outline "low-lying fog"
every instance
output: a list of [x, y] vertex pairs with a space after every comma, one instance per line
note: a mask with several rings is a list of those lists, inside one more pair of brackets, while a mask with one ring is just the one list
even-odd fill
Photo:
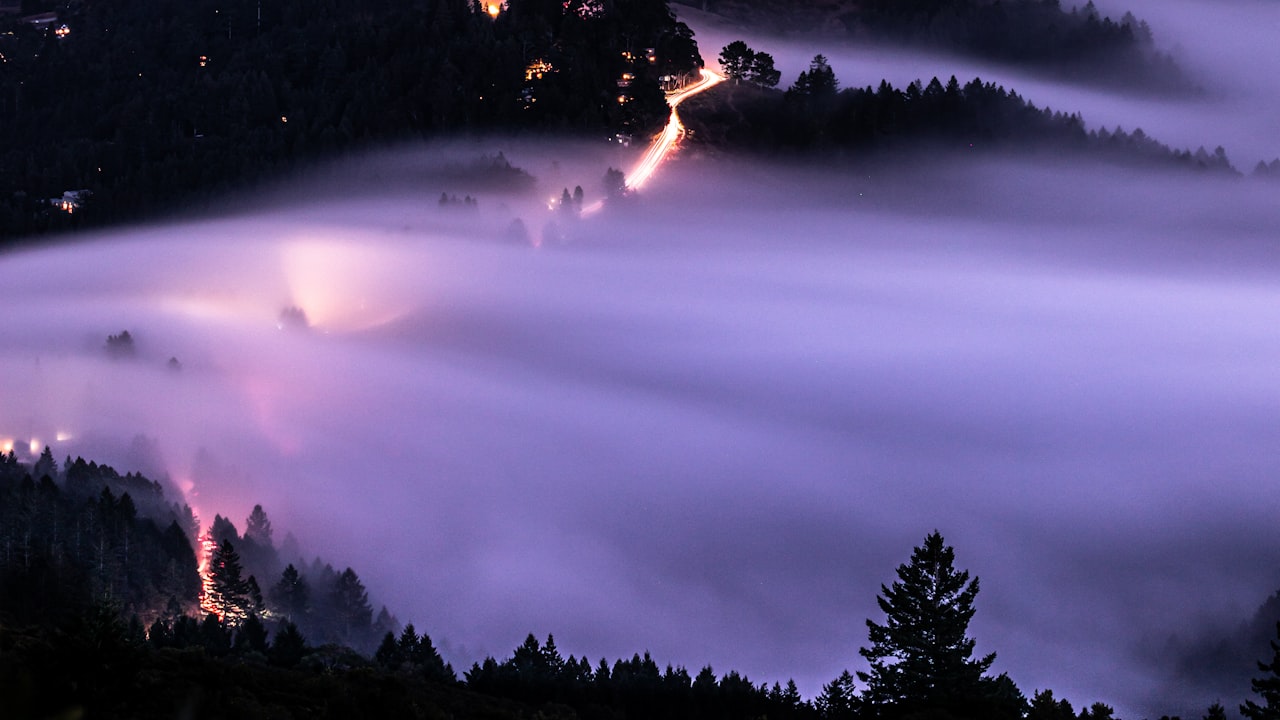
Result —
[[[1132, 174], [1095, 166], [1034, 169], [1008, 160], [839, 176], [689, 157], [664, 167], [634, 203], [570, 223], [545, 208], [545, 198], [580, 183], [592, 201], [604, 169], [640, 152], [495, 143], [464, 149], [416, 148], [361, 164], [259, 212], [135, 230], [0, 256], [0, 301], [7, 313], [0, 354], [0, 436], [122, 465], [159, 464], [127, 450], [136, 433], [156, 441], [164, 466], [208, 522], [216, 511], [241, 522], [256, 501], [314, 552], [356, 568], [376, 598], [433, 635], [459, 669], [485, 654], [506, 655], [529, 632], [554, 633], [561, 649], [597, 659], [650, 650], [659, 662], [740, 670], [757, 682], [795, 678], [810, 697], [844, 668], [856, 669], [878, 589], [930, 530], [939, 529], [983, 584], [972, 634], [1026, 692], [1047, 686], [1077, 702], [1106, 700], [1128, 714], [1176, 709], [1145, 657], [1170, 634], [1244, 617], [1278, 584], [1275, 478], [1280, 467], [1280, 288], [1277, 284], [1275, 186], [1251, 182]], [[498, 150], [541, 180], [532, 196], [506, 196], [456, 185], [413, 169]], [[104, 338], [127, 328], [136, 339], [136, 359], [111, 359]], [[310, 331], [276, 327], [281, 309], [295, 304], [309, 315]], [[438, 207], [439, 192], [475, 192], [480, 210]], [[515, 216], [541, 248], [511, 239]]]

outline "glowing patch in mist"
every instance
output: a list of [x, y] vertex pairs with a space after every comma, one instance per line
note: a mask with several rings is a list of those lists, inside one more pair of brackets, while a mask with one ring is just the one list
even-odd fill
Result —
[[412, 306], [406, 296], [411, 290], [404, 281], [411, 272], [420, 286], [422, 273], [411, 268], [404, 254], [368, 241], [305, 240], [287, 244], [281, 249], [283, 268], [291, 297], [281, 299], [274, 311], [279, 311], [280, 307], [295, 307], [304, 313], [311, 327], [321, 330], [361, 330], [389, 323], [405, 313]]
[[0, 453], [6, 454], [13, 451], [14, 447], [14, 440], [11, 438], [0, 439]]
[[41, 449], [39, 439], [32, 439], [29, 444], [29, 451], [32, 456], [39, 454]]

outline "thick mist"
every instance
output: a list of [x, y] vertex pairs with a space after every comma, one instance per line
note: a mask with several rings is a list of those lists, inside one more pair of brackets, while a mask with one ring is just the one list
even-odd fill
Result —
[[[547, 208], [546, 199], [578, 183], [594, 201], [604, 169], [640, 153], [604, 146], [536, 147], [499, 143], [410, 149], [318, 175], [242, 214], [106, 234], [0, 256], [0, 301], [8, 311], [0, 357], [0, 438], [142, 470], [168, 473], [208, 523], [216, 511], [239, 522], [261, 501], [277, 525], [338, 564], [355, 566], [375, 597], [438, 640], [455, 666], [510, 651], [529, 632], [554, 634], [565, 652], [614, 657], [648, 649], [661, 662], [739, 670], [758, 682], [795, 678], [808, 696], [847, 667], [856, 670], [876, 592], [928, 531], [938, 528], [982, 582], [972, 634], [1026, 692], [1048, 687], [1078, 703], [1104, 699], [1127, 716], [1182, 710], [1145, 657], [1168, 634], [1245, 615], [1277, 585], [1274, 478], [1280, 468], [1280, 336], [1275, 187], [1248, 181], [1122, 172], [1102, 166], [1032, 167], [1012, 158], [833, 174], [688, 156], [667, 165], [636, 199], [575, 221]], [[437, 171], [497, 150], [539, 179], [530, 192], [497, 192]], [[136, 339], [136, 358], [109, 357], [104, 339], [127, 328]], [[479, 209], [439, 206], [440, 192], [473, 193]], [[285, 306], [304, 310], [311, 329], [278, 327]]]

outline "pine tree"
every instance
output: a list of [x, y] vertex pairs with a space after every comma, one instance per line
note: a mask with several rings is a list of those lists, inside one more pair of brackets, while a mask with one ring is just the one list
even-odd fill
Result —
[[734, 80], [735, 84], [746, 77], [755, 54], [744, 41], [736, 40], [723, 47], [718, 57], [719, 63], [727, 78]]
[[333, 610], [342, 641], [350, 646], [358, 646], [364, 644], [372, 627], [372, 610], [366, 590], [354, 571], [349, 567], [344, 570], [335, 583], [331, 597]]
[[307, 644], [305, 638], [294, 623], [288, 621], [276, 634], [268, 653], [269, 658], [273, 664], [289, 667], [296, 665], [307, 652]]
[[838, 82], [833, 71], [824, 55], [819, 54], [815, 56], [811, 62], [807, 71], [802, 71], [789, 91], [792, 95], [817, 97], [827, 97], [835, 94], [838, 88]]
[[243, 568], [238, 554], [229, 540], [223, 540], [213, 554], [210, 565], [210, 570], [212, 577], [212, 600], [220, 615], [223, 622], [229, 627], [236, 627], [250, 614], [252, 609], [251, 586], [243, 576]]
[[818, 711], [825, 720], [851, 720], [856, 716], [857, 704], [854, 679], [852, 675], [848, 670], [844, 670], [838, 678], [825, 685], [822, 692], [815, 701]]
[[283, 615], [287, 621], [296, 622], [300, 620], [307, 614], [309, 606], [309, 588], [306, 582], [300, 575], [294, 565], [289, 564], [282, 573], [281, 579], [270, 589], [269, 597], [277, 612]]
[[244, 537], [252, 540], [259, 545], [265, 547], [272, 547], [272, 528], [271, 523], [261, 505], [257, 504], [246, 521], [246, 526]]
[[[406, 654], [401, 648], [401, 644], [397, 642], [395, 635], [388, 630], [384, 636], [374, 656], [375, 661], [380, 665], [390, 670], [396, 670], [406, 659]], [[406, 629], [411, 629], [413, 625], [409, 625]]]
[[[1252, 691], [1265, 701], [1265, 705], [1260, 705], [1249, 699], [1239, 707], [1243, 716], [1252, 720], [1280, 720], [1280, 644], [1273, 640], [1270, 644], [1274, 654], [1270, 663], [1257, 662], [1258, 669], [1268, 675], [1251, 680]], [[1280, 636], [1280, 621], [1276, 625], [1278, 638]]]
[[268, 634], [266, 628], [257, 615], [249, 615], [236, 632], [233, 646], [236, 651], [241, 653], [248, 652], [256, 652], [265, 655], [268, 650]]
[[1070, 702], [1065, 699], [1057, 700], [1050, 688], [1035, 693], [1030, 705], [1026, 720], [1076, 720], [1076, 714]]
[[58, 466], [56, 460], [53, 458], [50, 446], [46, 445], [43, 451], [33, 467], [31, 474], [34, 479], [39, 479], [46, 476], [52, 479], [56, 479], [58, 475]]
[[870, 671], [857, 674], [867, 686], [862, 699], [872, 717], [897, 717], [917, 711], [942, 710], [963, 716], [983, 694], [983, 675], [995, 659], [994, 653], [977, 660], [972, 659], [975, 641], [967, 636], [968, 624], [974, 613], [974, 600], [979, 588], [977, 577], [970, 581], [968, 572], [954, 570], [954, 548], [945, 545], [942, 536], [935, 530], [914, 550], [910, 562], [897, 568], [898, 579], [890, 588], [883, 585], [877, 601], [887, 620], [883, 625], [867, 619], [871, 646], [859, 652], [870, 663]]

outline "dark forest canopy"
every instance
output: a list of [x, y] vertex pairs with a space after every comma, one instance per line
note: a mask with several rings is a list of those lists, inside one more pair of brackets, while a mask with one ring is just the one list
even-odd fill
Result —
[[189, 506], [166, 500], [162, 484], [133, 473], [122, 475], [109, 466], [70, 457], [59, 467], [47, 447], [40, 459], [29, 467], [17, 461], [12, 452], [0, 456], [0, 624], [61, 626], [105, 603], [144, 628], [165, 626], [171, 634], [184, 616], [193, 623], [212, 604], [231, 628], [256, 615], [272, 630], [291, 622], [316, 643], [337, 643], [371, 653], [383, 632], [398, 628], [398, 622], [384, 607], [376, 616], [364, 585], [350, 567], [340, 572], [318, 558], [307, 563], [291, 534], [276, 548], [270, 522], [260, 505], [254, 507], [242, 536], [230, 520], [217, 515], [210, 526], [212, 599], [201, 607], [202, 580], [197, 568], [203, 539], [199, 522]]
[[942, 151], [977, 152], [1008, 150], [1052, 155], [1090, 157], [1124, 165], [1181, 168], [1238, 175], [1221, 149], [1175, 150], [1146, 135], [1141, 129], [1087, 130], [1082, 116], [1037, 107], [1013, 91], [977, 78], [962, 84], [953, 76], [945, 82], [937, 78], [898, 88], [882, 80], [878, 87], [839, 88], [839, 80], [820, 54], [785, 93], [750, 83], [727, 83], [682, 104], [682, 119], [700, 142], [719, 148], [772, 155], [796, 154], [838, 162], [841, 157]]
[[[702, 63], [691, 30], [674, 19], [665, 0], [526, 0], [478, 4], [473, 0], [265, 0], [250, 2], [140, 0], [133, 2], [75, 2], [57, 7], [66, 35], [0, 15], [0, 52], [5, 60], [0, 78], [0, 238], [160, 213], [298, 166], [300, 162], [360, 148], [451, 133], [522, 130], [573, 134], [603, 129], [639, 133], [657, 127], [668, 115], [659, 77], [694, 73]], [[625, 72], [631, 75], [624, 91], [617, 85]]]
[[[385, 609], [373, 620], [367, 593], [353, 570], [289, 561], [299, 553], [291, 536], [275, 548], [275, 530], [262, 506], [255, 506], [241, 533], [221, 515], [212, 522], [209, 592], [223, 617], [196, 608], [201, 583], [192, 541], [195, 523], [189, 508], [164, 503], [162, 489], [144, 478], [78, 459], [59, 466], [48, 450], [28, 466], [9, 453], [0, 456], [0, 694], [5, 712], [21, 717], [71, 716], [148, 718], [191, 717], [373, 717], [577, 720], [757, 720], [894, 720], [910, 718], [965, 720], [1114, 720], [1114, 711], [1101, 701], [1077, 710], [1047, 689], [1024, 694], [1008, 675], [989, 673], [995, 654], [976, 657], [968, 625], [975, 613], [979, 580], [955, 565], [956, 553], [934, 530], [876, 598], [884, 618], [867, 618], [866, 672], [843, 672], [808, 701], [793, 682], [757, 683], [738, 673], [660, 664], [646, 652], [610, 661], [563, 654], [550, 634], [543, 643], [532, 634], [505, 659], [485, 658], [459, 677], [426, 633], [398, 623]], [[1274, 658], [1257, 666], [1254, 694], [1241, 708], [1250, 717], [1274, 717], [1280, 706], [1280, 650], [1272, 643]], [[141, 513], [125, 486], [155, 496]], [[1213, 705], [1204, 717], [1223, 718], [1223, 706]], [[255, 575], [279, 578], [260, 587]]]
[[1122, 85], [1132, 89], [1157, 92], [1194, 90], [1190, 82], [1171, 57], [1157, 49], [1148, 23], [1127, 12], [1117, 19], [1102, 15], [1090, 0], [1079, 6], [1058, 0], [861, 0], [856, 3], [816, 0], [780, 4], [761, 0], [708, 0], [704, 3], [690, 2], [761, 26], [779, 27], [801, 32], [823, 28], [830, 34], [844, 35], [861, 42], [883, 42], [932, 48], [1008, 63], [1081, 82]]

